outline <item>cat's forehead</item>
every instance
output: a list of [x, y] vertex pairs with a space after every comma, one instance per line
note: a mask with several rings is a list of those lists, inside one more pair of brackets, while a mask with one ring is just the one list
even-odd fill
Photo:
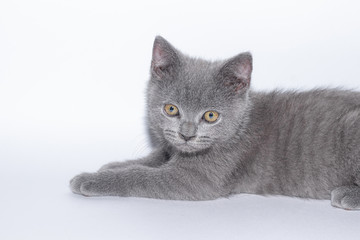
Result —
[[197, 83], [205, 82], [209, 82], [214, 79], [214, 78], [219, 71], [221, 64], [222, 63], [217, 61], [215, 62], [209, 61], [197, 58], [188, 58], [186, 57], [182, 62], [181, 66], [179, 69], [179, 77], [183, 78], [184, 81], [196, 84]]
[[184, 108], [191, 109], [202, 109], [206, 108], [217, 107], [223, 104], [225, 100], [218, 83], [217, 82], [216, 76], [219, 70], [219, 63], [206, 61], [201, 59], [188, 59], [179, 70], [177, 77], [172, 82], [167, 89], [169, 99], [179, 104]]

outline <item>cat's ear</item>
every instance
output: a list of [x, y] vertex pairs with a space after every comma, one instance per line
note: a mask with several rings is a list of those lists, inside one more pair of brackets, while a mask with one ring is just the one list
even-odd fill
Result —
[[157, 36], [155, 39], [153, 46], [152, 58], [151, 67], [151, 72], [154, 77], [162, 79], [164, 77], [168, 74], [170, 74], [173, 69], [179, 62], [179, 60], [177, 52], [175, 48], [161, 36]]
[[251, 79], [252, 69], [252, 56], [249, 52], [245, 52], [238, 55], [232, 58], [225, 63], [220, 70], [219, 74], [220, 80], [223, 84], [233, 92], [237, 93], [245, 91], [249, 88]]

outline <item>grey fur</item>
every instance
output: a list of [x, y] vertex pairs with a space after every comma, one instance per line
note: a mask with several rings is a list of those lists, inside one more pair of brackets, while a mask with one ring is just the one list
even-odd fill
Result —
[[[157, 37], [154, 43], [151, 76], [147, 91], [148, 127], [154, 150], [150, 155], [142, 159], [105, 165], [97, 173], [83, 173], [73, 178], [70, 185], [73, 192], [87, 196], [126, 196], [186, 200], [209, 200], [240, 193], [251, 193], [265, 195], [283, 195], [306, 198], [331, 199], [333, 206], [346, 209], [360, 209], [360, 94], [356, 92], [331, 89], [315, 90], [304, 92], [255, 92], [249, 89], [252, 67], [252, 59], [250, 53], [242, 53], [226, 61], [213, 62], [188, 57], [177, 50], [161, 37]], [[213, 110], [220, 113], [218, 121], [208, 124], [202, 117], [205, 111]], [[174, 117], [168, 116], [164, 110], [165, 104], [172, 104], [178, 107], [180, 114]], [[180, 135], [192, 137], [187, 141]]]

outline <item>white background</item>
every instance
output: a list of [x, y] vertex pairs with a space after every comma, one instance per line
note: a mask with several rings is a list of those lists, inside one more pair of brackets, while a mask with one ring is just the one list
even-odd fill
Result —
[[67, 182], [75, 175], [84, 171], [94, 171], [107, 162], [136, 158], [149, 152], [144, 124], [145, 88], [148, 77], [152, 45], [155, 35], [162, 35], [178, 48], [191, 55], [215, 60], [230, 57], [242, 51], [250, 50], [254, 57], [253, 88], [258, 90], [283, 89], [309, 89], [314, 87], [325, 86], [360, 89], [360, 6], [358, 1], [211, 1], [124, 1], [46, 0], [19, 1], [1, 0], [0, 5], [0, 225], [0, 239], [359, 239], [360, 212], [351, 212], [332, 208], [329, 201], [306, 200], [283, 197], [266, 197], [246, 195], [206, 202], [184, 202], [129, 198], [87, 198], [71, 194]]

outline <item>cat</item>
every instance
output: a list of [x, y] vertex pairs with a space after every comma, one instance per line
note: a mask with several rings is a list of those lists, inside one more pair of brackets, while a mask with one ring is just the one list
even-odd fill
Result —
[[156, 36], [153, 47], [150, 76], [147, 91], [147, 122], [153, 150], [148, 156], [137, 160], [110, 163], [103, 166], [96, 173], [83, 173], [74, 177], [70, 182], [70, 188], [74, 193], [86, 196], [108, 196], [139, 197], [180, 200], [210, 200], [242, 193], [266, 195], [283, 195], [303, 198], [330, 199], [333, 206], [345, 209], [360, 209], [360, 93], [334, 89], [318, 89], [304, 92], [288, 91], [257, 92], [250, 89], [252, 69], [252, 54], [245, 52], [225, 61], [208, 61], [187, 56], [175, 48], [161, 36]]

